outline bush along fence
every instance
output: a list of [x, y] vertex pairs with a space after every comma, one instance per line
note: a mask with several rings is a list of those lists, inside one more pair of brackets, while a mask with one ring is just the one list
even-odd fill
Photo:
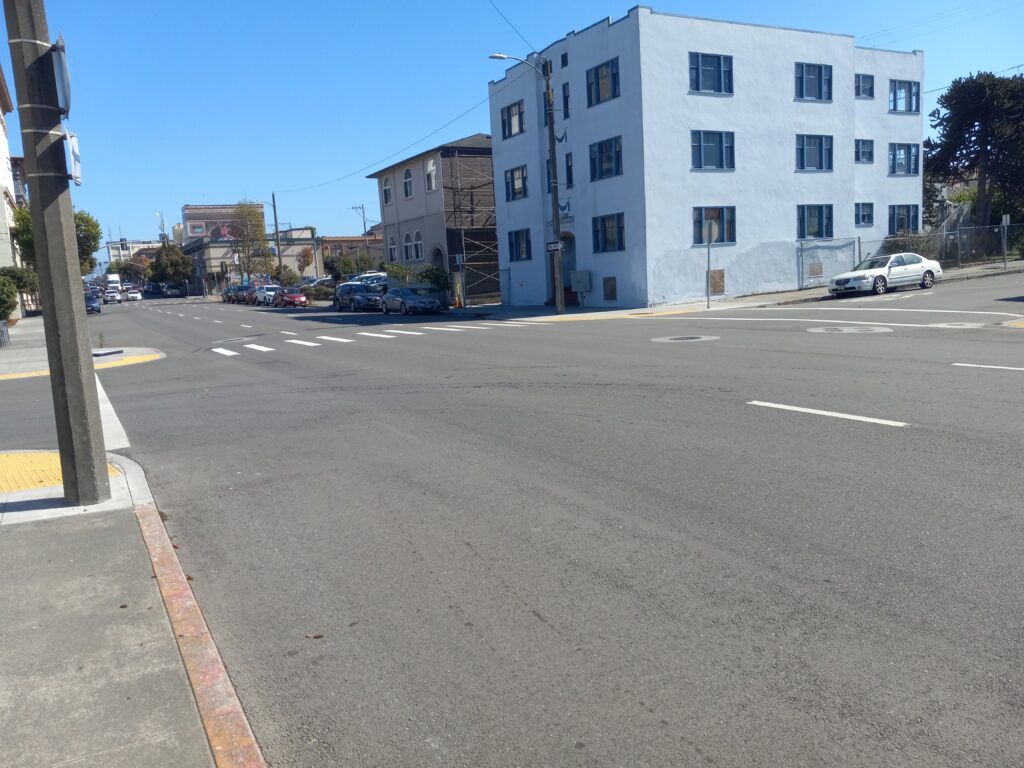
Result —
[[909, 251], [937, 260], [945, 267], [954, 267], [982, 263], [1002, 263], [1007, 268], [1010, 262], [1024, 260], [1024, 224], [1001, 225], [980, 227], [963, 227], [923, 234], [905, 233], [891, 236], [879, 241], [863, 241], [861, 248], [864, 257]]

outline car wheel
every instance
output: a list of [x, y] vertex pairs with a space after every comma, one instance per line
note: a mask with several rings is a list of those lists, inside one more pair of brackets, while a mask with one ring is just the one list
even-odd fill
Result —
[[878, 295], [884, 295], [887, 291], [887, 283], [885, 278], [881, 276], [875, 277], [872, 287], [872, 291]]
[[399, 311], [400, 309], [400, 314], [405, 315], [406, 315], [410, 314], [407, 306], [405, 302], [401, 302], [400, 304]]
[[934, 275], [930, 270], [926, 270], [922, 278], [921, 285], [920, 283], [922, 289], [927, 289], [931, 288], [934, 284]]
[[389, 308], [386, 302], [382, 301], [381, 308], [381, 312], [386, 315], [389, 314]]

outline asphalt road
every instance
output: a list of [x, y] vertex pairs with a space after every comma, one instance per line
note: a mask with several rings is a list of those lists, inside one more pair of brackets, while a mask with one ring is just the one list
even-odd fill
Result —
[[[118, 307], [90, 320], [97, 343], [159, 347], [166, 360], [100, 373], [151, 486], [264, 752], [274, 766], [571, 766], [810, 765], [1014, 766], [1024, 764], [1021, 450], [1024, 445], [1024, 329], [1001, 325], [1024, 316], [1024, 276], [1015, 275], [867, 298], [791, 306], [536, 324], [340, 315], [326, 310], [278, 311], [168, 300]], [[22, 447], [29, 425], [46, 422], [45, 379], [4, 382], [4, 396], [17, 410], [0, 427], [0, 446]], [[880, 420], [860, 421], [775, 407], [812, 409]]]

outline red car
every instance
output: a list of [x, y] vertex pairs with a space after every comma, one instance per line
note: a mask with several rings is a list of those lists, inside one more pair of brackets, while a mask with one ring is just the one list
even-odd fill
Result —
[[304, 307], [308, 306], [308, 301], [306, 295], [296, 286], [284, 288], [276, 292], [273, 299], [273, 307]]

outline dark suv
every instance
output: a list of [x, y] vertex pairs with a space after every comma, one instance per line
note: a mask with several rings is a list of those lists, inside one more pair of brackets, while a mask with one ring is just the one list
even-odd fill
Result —
[[337, 311], [380, 311], [381, 307], [382, 292], [379, 287], [360, 282], [346, 282], [336, 287], [333, 307]]

